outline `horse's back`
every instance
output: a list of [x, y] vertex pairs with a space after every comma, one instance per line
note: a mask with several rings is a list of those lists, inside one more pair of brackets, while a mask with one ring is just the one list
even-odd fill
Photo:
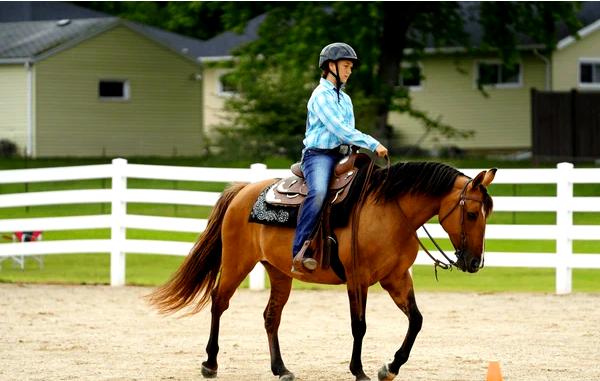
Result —
[[260, 242], [259, 238], [263, 225], [250, 222], [249, 218], [252, 207], [261, 192], [268, 186], [276, 181], [276, 179], [271, 179], [249, 184], [242, 189], [231, 202], [224, 217], [221, 234], [223, 250], [223, 260], [224, 264], [230, 261], [234, 263], [246, 260], [252, 261], [255, 263], [263, 259], [261, 255]]

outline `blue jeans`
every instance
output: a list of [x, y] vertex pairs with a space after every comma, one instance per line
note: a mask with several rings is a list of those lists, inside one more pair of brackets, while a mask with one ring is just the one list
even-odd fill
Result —
[[299, 216], [293, 245], [292, 254], [295, 256], [301, 249], [305, 241], [309, 239], [318, 222], [327, 194], [328, 188], [333, 172], [334, 167], [343, 155], [327, 150], [306, 149], [303, 154], [301, 166], [308, 188], [307, 196], [301, 208]]

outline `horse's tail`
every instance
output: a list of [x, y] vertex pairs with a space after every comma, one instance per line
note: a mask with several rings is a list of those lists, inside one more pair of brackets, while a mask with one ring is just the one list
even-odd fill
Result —
[[210, 214], [206, 228], [178, 269], [166, 283], [158, 288], [149, 295], [149, 301], [162, 313], [173, 313], [191, 304], [196, 300], [196, 305], [189, 314], [197, 313], [208, 303], [211, 291], [215, 285], [220, 271], [222, 251], [221, 230], [223, 219], [227, 209], [233, 199], [247, 184], [239, 183], [231, 186], [224, 191]]

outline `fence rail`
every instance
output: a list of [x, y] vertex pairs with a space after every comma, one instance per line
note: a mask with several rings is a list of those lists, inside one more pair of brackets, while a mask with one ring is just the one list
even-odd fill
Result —
[[[125, 253], [188, 255], [192, 242], [140, 240], [126, 239], [126, 229], [139, 229], [190, 232], [201, 232], [206, 226], [206, 219], [136, 215], [127, 213], [127, 203], [150, 203], [213, 206], [221, 193], [215, 192], [127, 188], [127, 178], [187, 181], [222, 182], [245, 181], [251, 182], [269, 178], [289, 176], [290, 170], [268, 170], [264, 164], [254, 164], [248, 169], [200, 168], [131, 164], [123, 159], [114, 159], [112, 164], [70, 167], [0, 171], [0, 184], [96, 179], [111, 179], [111, 189], [85, 189], [4, 194], [0, 194], [0, 208], [46, 205], [101, 203], [111, 203], [111, 214], [57, 217], [0, 219], [0, 232], [41, 230], [46, 231], [110, 228], [111, 239], [84, 239], [0, 244], [0, 260], [7, 257], [77, 253], [111, 253], [111, 285], [125, 285]], [[600, 268], [600, 254], [573, 254], [572, 240], [600, 240], [600, 225], [573, 225], [573, 212], [600, 212], [600, 197], [573, 197], [574, 183], [600, 183], [600, 169], [575, 169], [571, 163], [561, 163], [552, 169], [500, 169], [494, 182], [500, 184], [556, 184], [556, 197], [494, 197], [494, 210], [508, 212], [556, 212], [556, 225], [513, 225], [489, 224], [486, 233], [487, 239], [556, 240], [556, 253], [522, 253], [486, 252], [486, 266], [511, 267], [554, 268], [556, 272], [556, 294], [570, 293], [572, 288], [572, 268]], [[250, 288], [264, 288], [264, 269], [258, 264], [250, 276]], [[426, 224], [427, 228], [435, 238], [446, 238], [446, 234], [439, 224]], [[431, 264], [430, 259], [420, 251], [415, 264]], [[479, 169], [463, 169], [466, 175], [474, 177]], [[419, 237], [425, 237], [425, 233], [419, 230]]]

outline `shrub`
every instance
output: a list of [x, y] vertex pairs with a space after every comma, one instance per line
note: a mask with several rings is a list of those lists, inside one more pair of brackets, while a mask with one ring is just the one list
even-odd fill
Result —
[[7, 139], [1, 139], [0, 142], [0, 157], [5, 158], [9, 158], [15, 156], [17, 152], [17, 145], [13, 142]]

